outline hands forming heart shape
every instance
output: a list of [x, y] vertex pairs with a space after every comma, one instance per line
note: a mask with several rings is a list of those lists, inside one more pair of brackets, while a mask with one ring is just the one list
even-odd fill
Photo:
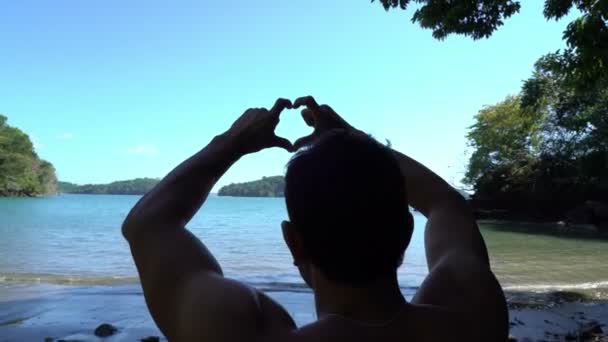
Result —
[[[228, 131], [227, 135], [236, 139], [243, 154], [253, 153], [269, 147], [280, 147], [292, 153], [300, 148], [311, 144], [325, 132], [335, 129], [355, 129], [343, 119], [328, 105], [319, 105], [312, 96], [305, 96], [297, 99], [292, 103], [289, 99], [279, 98], [270, 110], [263, 108], [252, 108], [247, 110], [234, 123]], [[297, 140], [292, 144], [288, 139], [276, 136], [275, 131], [280, 119], [280, 115], [284, 109], [296, 109], [302, 106], [306, 107], [301, 112], [303, 119], [307, 125], [314, 128], [313, 133]]]

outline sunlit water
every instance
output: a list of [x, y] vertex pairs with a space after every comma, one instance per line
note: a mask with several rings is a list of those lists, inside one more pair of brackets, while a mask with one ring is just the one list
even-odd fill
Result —
[[[137, 277], [127, 244], [120, 234], [121, 222], [139, 197], [134, 196], [87, 195], [64, 195], [44, 198], [0, 198], [0, 283], [20, 283], [43, 282], [67, 284], [106, 284], [136, 282]], [[195, 234], [201, 238], [218, 259], [227, 275], [269, 290], [282, 290], [299, 291], [304, 285], [294, 266], [281, 236], [280, 224], [287, 216], [283, 199], [271, 198], [236, 198], [212, 196], [188, 226]], [[535, 227], [513, 227], [486, 224], [481, 227], [489, 249], [493, 268], [506, 289], [544, 290], [608, 288], [608, 243], [603, 240], [533, 234]], [[403, 291], [413, 292], [427, 273], [423, 241], [424, 217], [415, 214], [416, 228], [403, 265], [398, 272]]]

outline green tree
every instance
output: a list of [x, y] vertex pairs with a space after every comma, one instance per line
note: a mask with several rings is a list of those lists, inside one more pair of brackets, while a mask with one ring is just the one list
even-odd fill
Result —
[[0, 196], [17, 195], [31, 196], [45, 194], [54, 193], [56, 189], [56, 180], [55, 171], [52, 165], [48, 162], [40, 159], [35, 152], [33, 145], [27, 134], [18, 129], [8, 125], [6, 116], [0, 115]]
[[570, 77], [568, 72], [560, 68], [556, 56], [549, 55], [541, 58], [536, 64], [533, 76], [525, 82], [522, 91], [522, 105], [526, 108], [544, 113], [548, 117], [547, 130], [553, 134], [546, 140], [551, 146], [551, 153], [569, 155], [573, 157], [578, 150], [586, 153], [590, 151], [608, 151], [608, 75], [584, 86], [584, 89]]
[[608, 200], [608, 74], [583, 87], [565, 70], [555, 62], [555, 56], [545, 56], [537, 62], [533, 76], [525, 82], [522, 91], [522, 104], [525, 108], [542, 113], [546, 117], [544, 127], [544, 146], [541, 159], [546, 178], [554, 178], [552, 189], [581, 201], [587, 199]]
[[471, 127], [467, 136], [470, 146], [473, 150], [465, 176], [464, 182], [472, 186], [478, 196], [498, 198], [509, 197], [522, 194], [528, 190], [535, 171], [537, 158], [540, 153], [542, 115], [527, 112], [521, 108], [521, 100], [519, 96], [509, 96], [503, 101], [495, 105], [484, 107], [475, 117], [476, 123]]
[[473, 187], [476, 199], [487, 199], [510, 202], [514, 206], [525, 207], [549, 215], [558, 216], [588, 200], [608, 201], [608, 83], [597, 83], [586, 91], [582, 91], [563, 74], [552, 69], [548, 71], [544, 66], [545, 60], [541, 59], [532, 78], [525, 83], [520, 96], [510, 97], [498, 104], [482, 109], [476, 117], [476, 123], [471, 127], [467, 137], [473, 150], [464, 181]]

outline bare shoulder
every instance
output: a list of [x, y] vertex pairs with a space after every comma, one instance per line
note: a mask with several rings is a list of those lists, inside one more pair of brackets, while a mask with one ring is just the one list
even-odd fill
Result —
[[177, 329], [180, 341], [202, 340], [207, 341], [251, 341], [266, 340], [265, 336], [272, 335], [283, 331], [287, 332], [295, 328], [295, 325], [286, 311], [277, 303], [261, 292], [249, 286], [238, 281], [213, 274], [201, 274], [187, 282], [176, 300], [178, 307], [177, 314], [179, 318]]

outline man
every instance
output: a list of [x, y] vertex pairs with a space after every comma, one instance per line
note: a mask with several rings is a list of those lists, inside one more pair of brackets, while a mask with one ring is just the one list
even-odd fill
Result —
[[[123, 233], [129, 243], [141, 280], [146, 301], [153, 318], [167, 338], [172, 341], [496, 341], [506, 341], [508, 331], [508, 313], [503, 293], [490, 268], [486, 247], [470, 210], [462, 197], [438, 176], [417, 162], [378, 143], [349, 125], [328, 106], [319, 106], [312, 97], [302, 97], [292, 103], [280, 98], [272, 109], [249, 109], [224, 133], [216, 137], [202, 150], [178, 166], [134, 206], [123, 225]], [[299, 328], [283, 308], [263, 293], [236, 281], [223, 277], [220, 265], [202, 243], [184, 227], [202, 205], [215, 183], [240, 157], [271, 147], [280, 147], [289, 151], [300, 150], [289, 164], [286, 176], [286, 200], [290, 221], [282, 224], [283, 235], [301, 275], [314, 292], [318, 321]], [[411, 302], [407, 302], [400, 292], [396, 273], [413, 231], [413, 222], [407, 202], [428, 218], [425, 234], [425, 243], [429, 274]], [[314, 132], [292, 144], [273, 133], [283, 109], [305, 106], [302, 115], [306, 123], [314, 128]]]

